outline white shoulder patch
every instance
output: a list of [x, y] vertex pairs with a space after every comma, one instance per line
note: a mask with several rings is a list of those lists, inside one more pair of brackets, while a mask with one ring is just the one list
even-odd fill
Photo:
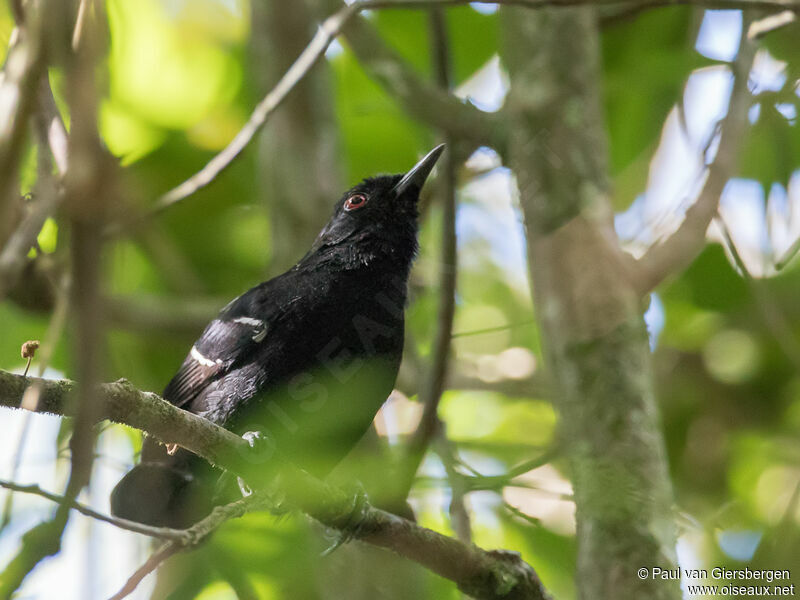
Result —
[[200, 364], [204, 366], [210, 367], [221, 364], [223, 361], [219, 360], [214, 361], [207, 358], [200, 353], [195, 346], [192, 346], [190, 353], [191, 357]]
[[261, 342], [265, 339], [267, 332], [267, 326], [265, 322], [261, 320], [248, 317], [237, 317], [233, 322], [246, 325], [251, 327], [254, 329], [254, 333], [251, 339], [257, 343]]
[[233, 320], [233, 322], [251, 326], [255, 328], [261, 328], [264, 326], [264, 322], [258, 319], [247, 317], [238, 317]]

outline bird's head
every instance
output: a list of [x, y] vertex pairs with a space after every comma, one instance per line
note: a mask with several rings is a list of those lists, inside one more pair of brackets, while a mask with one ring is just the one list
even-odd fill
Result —
[[330, 220], [320, 233], [313, 245], [309, 256], [320, 255], [336, 256], [352, 266], [367, 264], [378, 257], [393, 258], [410, 263], [417, 248], [418, 210], [417, 206], [421, 189], [444, 149], [443, 144], [434, 148], [406, 173], [393, 175], [383, 175], [367, 178], [346, 192], [337, 202]]

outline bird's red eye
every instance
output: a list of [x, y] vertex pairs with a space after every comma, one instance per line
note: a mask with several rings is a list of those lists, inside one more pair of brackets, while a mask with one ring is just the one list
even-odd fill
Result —
[[362, 194], [355, 194], [347, 199], [344, 204], [344, 211], [350, 211], [355, 210], [361, 208], [365, 205], [367, 201], [367, 197]]

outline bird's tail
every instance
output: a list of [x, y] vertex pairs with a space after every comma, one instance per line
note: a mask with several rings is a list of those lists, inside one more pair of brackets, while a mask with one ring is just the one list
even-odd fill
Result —
[[118, 517], [153, 526], [180, 528], [186, 528], [209, 513], [212, 507], [211, 498], [207, 483], [202, 481], [187, 468], [168, 462], [143, 462], [137, 465], [118, 482], [111, 494], [111, 513]]

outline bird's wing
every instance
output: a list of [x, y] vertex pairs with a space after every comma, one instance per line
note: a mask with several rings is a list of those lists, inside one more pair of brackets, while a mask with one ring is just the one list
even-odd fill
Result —
[[222, 311], [217, 319], [212, 321], [192, 347], [179, 370], [164, 390], [164, 397], [173, 404], [179, 407], [186, 405], [211, 383], [220, 378], [249, 357], [257, 350], [257, 346], [266, 340], [269, 328], [268, 319], [245, 315], [246, 309], [254, 305], [243, 297], [238, 298]]

